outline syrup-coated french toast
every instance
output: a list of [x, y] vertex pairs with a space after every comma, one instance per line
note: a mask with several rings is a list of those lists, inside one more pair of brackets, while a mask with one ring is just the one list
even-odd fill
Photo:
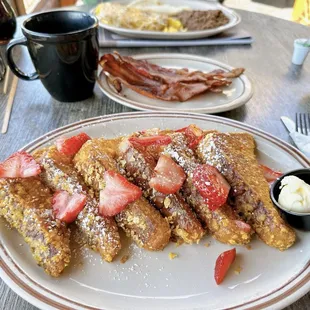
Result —
[[247, 223], [251, 225], [259, 237], [268, 245], [283, 250], [289, 248], [295, 241], [295, 232], [283, 220], [271, 202], [269, 195], [269, 186], [257, 161], [255, 154], [255, 143], [254, 139], [251, 135], [244, 133], [235, 133], [231, 134], [223, 133], [211, 133], [206, 135], [197, 148], [197, 153], [200, 159], [204, 162], [214, 166], [225, 176], [232, 188], [232, 195], [231, 200], [237, 212]]
[[176, 132], [168, 134], [172, 138], [172, 142], [164, 148], [164, 153], [169, 155], [173, 159], [183, 168], [186, 173], [187, 177], [183, 185], [182, 190], [183, 194], [187, 201], [193, 208], [201, 220], [206, 226], [210, 232], [218, 241], [229, 244], [246, 244], [250, 242], [251, 238], [251, 229], [237, 216], [229, 205], [225, 204], [219, 208], [213, 211], [209, 208], [208, 203], [203, 198], [193, 183], [193, 174], [195, 170], [200, 164], [193, 151], [188, 147], [185, 135], [180, 132]]
[[98, 208], [99, 203], [97, 199], [93, 198], [83, 180], [78, 174], [72, 162], [72, 157], [60, 153], [54, 146], [36, 152], [34, 156], [41, 165], [43, 169], [41, 176], [42, 180], [52, 189], [55, 191], [66, 191], [71, 194], [76, 193], [84, 193], [87, 197], [86, 203], [84, 209], [80, 212], [75, 221], [79, 234], [84, 242], [93, 250], [99, 252], [102, 258], [110, 263], [121, 248], [120, 238], [117, 226], [113, 218], [99, 215]]
[[[164, 219], [156, 209], [151, 206], [145, 198], [142, 197], [127, 205], [125, 209], [115, 216], [117, 223], [125, 232], [129, 236], [141, 247], [148, 250], [162, 250], [168, 244], [171, 233], [168, 222]], [[110, 171], [119, 172], [119, 168], [116, 161], [119, 140], [92, 139], [84, 144], [80, 151], [75, 155], [74, 160], [75, 166], [86, 182], [95, 192], [98, 196], [100, 191], [105, 189], [107, 185], [104, 178], [105, 172]]]
[[[141, 248], [152, 251], [164, 250], [173, 233], [173, 239], [190, 244], [198, 242], [207, 231], [221, 243], [232, 245], [245, 245], [251, 241], [252, 234], [256, 233], [266, 244], [282, 251], [293, 245], [296, 238], [295, 232], [281, 217], [269, 196], [269, 183], [283, 174], [258, 164], [255, 153], [255, 142], [253, 137], [246, 133], [222, 133], [212, 130], [204, 131], [194, 124], [177, 130], [152, 128], [113, 139], [92, 138], [83, 132], [70, 137], [64, 136], [57, 139], [54, 145], [36, 151], [32, 155], [23, 151], [16, 152], [0, 164], [0, 215], [19, 232], [29, 246], [36, 263], [52, 276], [57, 277], [70, 262], [70, 228], [77, 228], [73, 237], [79, 237], [81, 242], [100, 254], [103, 259], [111, 263], [121, 249], [119, 226]], [[223, 252], [217, 259], [215, 269], [215, 281], [220, 284], [236, 255], [236, 248]], [[171, 260], [177, 254], [169, 253]]]
[[54, 218], [52, 210], [52, 194], [49, 188], [44, 185], [38, 177], [33, 177], [25, 179], [20, 178], [10, 179], [0, 179], [0, 215], [4, 217], [10, 225], [19, 232], [31, 249], [34, 258], [39, 266], [43, 267], [46, 273], [54, 277], [58, 277], [70, 261], [71, 253], [69, 245], [70, 231], [64, 223]]
[[120, 152], [119, 162], [126, 172], [126, 175], [133, 183], [142, 188], [144, 196], [152, 202], [165, 218], [167, 218], [170, 224], [173, 235], [187, 243], [197, 242], [202, 238], [204, 231], [201, 224], [192, 210], [179, 193], [171, 194], [167, 194], [161, 193], [150, 186], [150, 182], [154, 174], [154, 170], [157, 162], [154, 156], [147, 149], [134, 147], [126, 137], [119, 146]]

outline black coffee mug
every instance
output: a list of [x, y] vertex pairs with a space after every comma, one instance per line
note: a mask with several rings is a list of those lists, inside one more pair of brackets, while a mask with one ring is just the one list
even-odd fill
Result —
[[[89, 97], [93, 94], [93, 90], [96, 80], [99, 53], [98, 34], [98, 23], [97, 18], [84, 12], [72, 11], [53, 11], [34, 15], [25, 20], [22, 26], [22, 31], [25, 37], [11, 41], [6, 50], [8, 63], [13, 73], [22, 79], [30, 81], [39, 78], [51, 96], [57, 100], [62, 101], [71, 102], [83, 100]], [[34, 65], [36, 72], [29, 74], [24, 73], [18, 68], [13, 59], [12, 50], [15, 45], [26, 45]]]

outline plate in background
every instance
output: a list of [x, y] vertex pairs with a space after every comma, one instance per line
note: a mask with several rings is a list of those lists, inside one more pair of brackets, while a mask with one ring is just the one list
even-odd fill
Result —
[[[128, 37], [149, 39], [172, 40], [182, 40], [195, 39], [207, 37], [215, 35], [230, 29], [238, 25], [241, 21], [241, 17], [234, 11], [226, 7], [225, 7], [214, 1], [214, 2], [191, 0], [178, 0], [177, 3], [180, 6], [186, 6], [191, 8], [194, 10], [222, 10], [225, 15], [229, 18], [229, 23], [225, 25], [216, 28], [199, 31], [176, 32], [172, 32], [168, 33], [157, 31], [150, 31], [130, 29], [117, 27], [105, 24], [99, 21], [99, 25], [103, 28], [120, 35]], [[176, 5], [176, 0], [161, 0], [160, 2], [164, 4]], [[111, 2], [117, 2], [123, 4], [128, 4], [132, 2], [131, 0], [115, 0]], [[90, 11], [93, 15], [94, 9]]]
[[[251, 99], [253, 92], [252, 84], [244, 73], [240, 77], [233, 79], [232, 84], [228, 87], [224, 87], [224, 93], [214, 93], [208, 92], [194, 97], [185, 102], [170, 102], [157, 99], [153, 99], [142, 95], [133, 91], [125, 86], [122, 86], [123, 89], [119, 94], [115, 89], [108, 81], [102, 70], [97, 81], [103, 93], [111, 99], [121, 104], [138, 110], [161, 111], [182, 111], [200, 113], [218, 113], [231, 110], [241, 106]], [[177, 68], [187, 68], [191, 71], [198, 70], [205, 72], [209, 72], [216, 69], [221, 69], [225, 71], [233, 70], [233, 67], [212, 59], [199, 56], [195, 56], [183, 54], [159, 53], [157, 54], [144, 54], [132, 56], [136, 59], [142, 59], [164, 67]]]

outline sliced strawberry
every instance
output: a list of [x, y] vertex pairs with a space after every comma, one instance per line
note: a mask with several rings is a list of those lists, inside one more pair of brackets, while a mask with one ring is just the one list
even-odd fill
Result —
[[144, 147], [157, 145], [156, 146], [166, 145], [170, 144], [172, 140], [171, 137], [164, 135], [155, 135], [157, 136], [138, 137], [131, 137], [127, 140], [135, 147]]
[[192, 149], [195, 149], [203, 137], [203, 132], [200, 128], [193, 124], [192, 124], [188, 126], [180, 129], [175, 131], [178, 132], [182, 132], [185, 134], [187, 141], [188, 147]]
[[52, 205], [56, 218], [60, 219], [62, 221], [69, 223], [73, 222], [77, 217], [78, 215], [83, 209], [85, 205], [86, 201], [86, 195], [82, 194], [75, 193], [71, 195], [66, 191], [59, 191], [54, 194], [53, 199], [53, 205]]
[[156, 175], [150, 180], [149, 185], [153, 188], [159, 192], [166, 194], [172, 194], [178, 191], [184, 183], [186, 176], [183, 169], [177, 164], [168, 156], [164, 155], [161, 155], [154, 170]]
[[217, 284], [218, 285], [222, 283], [231, 265], [234, 261], [236, 256], [236, 250], [234, 247], [233, 249], [226, 251], [219, 255], [219, 256], [216, 261], [215, 268], [214, 277]]
[[193, 183], [196, 188], [207, 204], [210, 210], [214, 211], [226, 203], [230, 189], [230, 186], [225, 179], [216, 168], [207, 164], [198, 165], [193, 174]]
[[12, 155], [7, 159], [4, 162], [0, 163], [0, 178], [25, 178], [38, 175], [42, 171], [40, 166], [31, 155], [26, 152], [22, 151], [21, 152], [17, 152]]
[[236, 225], [243, 231], [248, 233], [251, 232], [251, 226], [244, 222], [240, 220], [235, 220]]
[[261, 164], [262, 165], [259, 165], [263, 172], [264, 176], [268, 183], [271, 183], [284, 174], [278, 171], [273, 170], [270, 168], [266, 166]]
[[72, 156], [76, 154], [78, 152], [85, 142], [91, 139], [87, 134], [83, 132], [75, 136], [69, 137], [61, 137], [57, 139], [55, 143], [58, 151], [63, 154], [65, 155]]
[[129, 182], [126, 178], [122, 176], [118, 173], [111, 170], [104, 172], [104, 178], [106, 185], [104, 189], [100, 191], [100, 196], [99, 211], [101, 215], [106, 216], [113, 216], [119, 213], [126, 208], [128, 204], [137, 200], [142, 196], [142, 192], [140, 188]]

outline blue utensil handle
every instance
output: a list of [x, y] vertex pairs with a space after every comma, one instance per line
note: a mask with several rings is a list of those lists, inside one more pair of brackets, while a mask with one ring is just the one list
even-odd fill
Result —
[[28, 81], [35, 80], [39, 78], [38, 72], [34, 72], [29, 74], [24, 73], [21, 69], [19, 69], [15, 62], [13, 58], [13, 48], [17, 45], [23, 45], [27, 47], [27, 39], [24, 37], [16, 39], [15, 39], [11, 41], [10, 42], [7, 47], [6, 54], [8, 64], [13, 73], [20, 78]]

